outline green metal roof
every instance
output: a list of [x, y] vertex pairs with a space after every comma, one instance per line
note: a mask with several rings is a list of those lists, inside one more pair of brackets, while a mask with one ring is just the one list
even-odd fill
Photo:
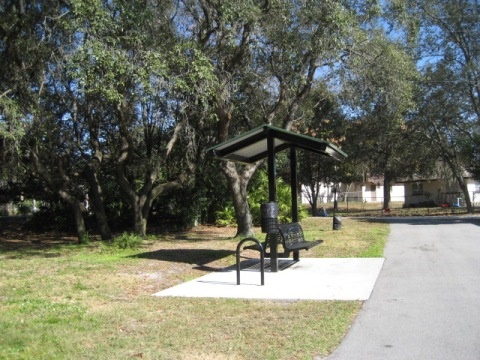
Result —
[[208, 152], [218, 159], [250, 164], [268, 157], [268, 137], [272, 135], [274, 143], [274, 151], [275, 153], [291, 147], [299, 148], [333, 158], [337, 160], [344, 160], [348, 155], [342, 151], [337, 147], [327, 141], [296, 133], [269, 125], [262, 125], [234, 138], [210, 148]]

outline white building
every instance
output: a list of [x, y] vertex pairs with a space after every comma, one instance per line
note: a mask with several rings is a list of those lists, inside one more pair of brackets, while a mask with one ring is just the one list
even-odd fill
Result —
[[[381, 203], [383, 202], [384, 192], [383, 179], [371, 178], [365, 183], [337, 184], [337, 198], [339, 202], [364, 202]], [[334, 184], [320, 184], [318, 200], [319, 205], [333, 202], [334, 193], [333, 195]], [[390, 197], [391, 195], [391, 201], [398, 202], [405, 202], [405, 188], [404, 184], [396, 184], [396, 183], [391, 186]], [[309, 203], [309, 189], [302, 185], [302, 203], [307, 204]]]
[[[458, 185], [454, 184], [452, 185], [441, 179], [416, 179], [414, 180], [406, 180], [392, 184], [390, 192], [390, 196], [391, 202], [401, 202], [405, 207], [426, 206], [435, 206], [443, 204], [449, 204], [453, 206], [464, 206], [463, 194]], [[348, 185], [342, 184], [337, 185], [337, 198], [339, 202], [346, 201], [351, 202], [382, 203], [384, 199], [384, 187], [382, 178], [370, 178], [364, 183], [353, 183]], [[469, 178], [465, 178], [470, 197], [473, 204], [480, 205], [480, 182]], [[333, 201], [333, 184], [321, 184], [318, 199], [318, 205], [332, 203]], [[302, 203], [309, 204], [309, 189], [302, 185]]]

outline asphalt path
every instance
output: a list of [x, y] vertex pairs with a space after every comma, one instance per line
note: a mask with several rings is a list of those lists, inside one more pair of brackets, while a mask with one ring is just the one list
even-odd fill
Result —
[[480, 360], [480, 217], [429, 217], [427, 218], [393, 218], [388, 220], [391, 224], [391, 230], [385, 250], [385, 261], [370, 298], [366, 302], [340, 346], [328, 358], [329, 360], [424, 359], [439, 360], [443, 359]]

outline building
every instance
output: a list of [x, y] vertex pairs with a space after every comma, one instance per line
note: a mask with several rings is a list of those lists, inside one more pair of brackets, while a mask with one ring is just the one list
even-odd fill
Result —
[[[404, 180], [395, 182], [391, 185], [390, 194], [390, 201], [396, 203], [402, 203], [402, 206], [407, 207], [439, 206], [443, 204], [447, 204], [451, 206], [460, 207], [464, 206], [464, 196], [457, 183], [437, 178], [416, 178], [414, 179]], [[369, 177], [364, 183], [340, 184], [337, 185], [337, 198], [339, 202], [383, 203], [384, 199], [383, 177]], [[474, 204], [480, 204], [480, 182], [469, 177], [465, 177], [471, 201]], [[318, 200], [319, 206], [333, 202], [333, 184], [321, 184]], [[306, 204], [309, 203], [308, 189], [302, 185], [302, 203]]]

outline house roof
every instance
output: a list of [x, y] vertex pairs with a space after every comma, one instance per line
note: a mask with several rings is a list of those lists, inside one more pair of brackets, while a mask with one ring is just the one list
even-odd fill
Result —
[[250, 164], [268, 157], [268, 137], [273, 138], [273, 147], [275, 153], [291, 147], [303, 149], [339, 160], [345, 159], [348, 155], [332, 144], [327, 141], [296, 133], [269, 125], [262, 125], [234, 138], [208, 149], [208, 153], [219, 159]]

